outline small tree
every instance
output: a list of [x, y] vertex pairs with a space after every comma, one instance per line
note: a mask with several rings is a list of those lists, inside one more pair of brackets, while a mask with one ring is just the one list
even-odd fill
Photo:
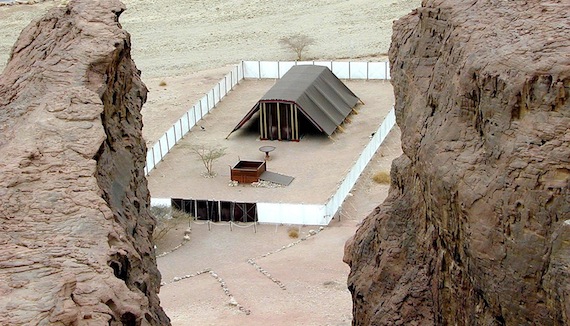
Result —
[[164, 206], [151, 206], [150, 211], [154, 217], [156, 221], [156, 226], [153, 232], [153, 240], [155, 243], [158, 242], [165, 237], [167, 233], [179, 225], [183, 224], [188, 225], [193, 218], [192, 215], [179, 210]]
[[213, 164], [216, 160], [225, 155], [226, 148], [215, 146], [209, 146], [201, 145], [199, 146], [192, 147], [192, 151], [198, 155], [203, 164], [206, 169], [206, 176], [212, 177], [217, 174], [213, 171]]
[[279, 40], [279, 43], [285, 48], [293, 50], [296, 53], [298, 61], [302, 60], [303, 51], [310, 45], [314, 44], [314, 39], [304, 34], [297, 33], [290, 36], [284, 37]]

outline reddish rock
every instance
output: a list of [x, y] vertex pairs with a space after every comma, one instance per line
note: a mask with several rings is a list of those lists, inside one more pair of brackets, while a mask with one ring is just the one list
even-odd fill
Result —
[[160, 275], [157, 268], [151, 236], [155, 223], [149, 212], [149, 196], [144, 171], [146, 148], [141, 136], [142, 122], [140, 110], [146, 99], [146, 89], [130, 56], [130, 38], [117, 21], [126, 7], [119, 1], [77, 0], [62, 8], [56, 8], [26, 28], [13, 48], [9, 62], [0, 78], [0, 242], [0, 325], [169, 325], [169, 320], [159, 305]]
[[397, 123], [402, 131], [403, 155], [393, 162], [391, 191], [387, 200], [369, 216], [346, 246], [345, 260], [351, 267], [348, 283], [354, 302], [354, 325], [570, 325], [570, 56], [569, 19], [570, 5], [567, 1], [427, 1], [417, 10], [396, 22], [390, 51], [391, 71], [396, 100]]

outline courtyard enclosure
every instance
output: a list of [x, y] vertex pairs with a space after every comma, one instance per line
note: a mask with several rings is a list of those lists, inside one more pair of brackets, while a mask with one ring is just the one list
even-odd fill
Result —
[[351, 112], [359, 100], [357, 96], [325, 66], [303, 65], [298, 65], [290, 68], [286, 74], [264, 95], [235, 127], [230, 134], [238, 130], [258, 112], [260, 139], [265, 140], [288, 140], [299, 141], [306, 129], [313, 127], [330, 136]]
[[[188, 111], [148, 152], [146, 172], [149, 173], [162, 159], [174, 145], [178, 141], [206, 114], [211, 111], [220, 100], [241, 80], [245, 78], [277, 78], [283, 76], [289, 69], [297, 64], [308, 64], [321, 65], [329, 68], [334, 74], [343, 79], [377, 79], [384, 80], [389, 79], [388, 62], [283, 62], [245, 61], [233, 67], [231, 72], [223, 79], [201, 100]], [[385, 118], [345, 177], [338, 185], [337, 190], [331, 189], [333, 194], [322, 204], [280, 203], [256, 202], [254, 206], [248, 206], [249, 215], [256, 216], [256, 220], [261, 223], [276, 223], [318, 225], [327, 225], [337, 214], [340, 207], [368, 163], [395, 123], [395, 116], [393, 108]], [[217, 209], [216, 206], [227, 206], [224, 201], [217, 201], [213, 199], [197, 198], [183, 200], [201, 202], [208, 202], [209, 216], [214, 220], [225, 220], [225, 218], [215, 218], [216, 212], [232, 211], [230, 206], [226, 209]], [[171, 198], [152, 198], [151, 203], [154, 205], [158, 203], [168, 205], [175, 204]], [[234, 218], [229, 220], [240, 221], [234, 210]]]
[[327, 67], [340, 79], [373, 80], [390, 80], [388, 62], [356, 62], [334, 61], [304, 61], [300, 62], [292, 61], [243, 61], [231, 68], [230, 72], [222, 79], [201, 99], [186, 112], [147, 152], [145, 172], [147, 176], [163, 159], [177, 142], [181, 139], [206, 115], [244, 78], [269, 79], [280, 78], [292, 67], [296, 65], [314, 65]]

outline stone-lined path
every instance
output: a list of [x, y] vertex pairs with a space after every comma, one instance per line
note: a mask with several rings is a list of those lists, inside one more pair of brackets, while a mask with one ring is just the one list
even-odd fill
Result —
[[[251, 258], [247, 259], [247, 263], [251, 265], [259, 272], [269, 279], [283, 290], [287, 290], [285, 284], [271, 275], [268, 271], [259, 265], [256, 260], [264, 258], [290, 248], [316, 235], [326, 228], [320, 226], [317, 230], [310, 229], [306, 235], [297, 240], [270, 252], [261, 255], [255, 258]], [[247, 315], [248, 315], [252, 312], [240, 304], [238, 302], [228, 288], [226, 282], [214, 271], [209, 268], [197, 271], [198, 272], [173, 277], [170, 282], [162, 282], [161, 285], [162, 286], [198, 276], [206, 273], [213, 277], [220, 285], [225, 295], [229, 297], [229, 304], [236, 307]], [[164, 257], [181, 248], [190, 241], [186, 233], [181, 243], [172, 249], [157, 256], [159, 258]], [[232, 229], [232, 223], [215, 223], [216, 226], [227, 224], [228, 227]], [[195, 222], [194, 225], [204, 225], [204, 223]], [[241, 230], [237, 232], [244, 232]], [[239, 227], [239, 224], [235, 226]]]

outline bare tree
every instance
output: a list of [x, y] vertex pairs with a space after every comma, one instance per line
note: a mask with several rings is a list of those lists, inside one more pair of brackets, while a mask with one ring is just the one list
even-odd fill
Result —
[[217, 174], [213, 171], [213, 165], [216, 160], [220, 158], [226, 154], [225, 152], [226, 148], [215, 146], [210, 146], [201, 145], [192, 147], [192, 151], [198, 155], [203, 164], [206, 169], [206, 176], [212, 177]]
[[296, 53], [298, 61], [302, 60], [304, 50], [310, 45], [314, 44], [314, 39], [304, 34], [298, 33], [282, 38], [278, 42], [285, 48], [293, 50]]
[[170, 207], [162, 206], [151, 206], [150, 210], [156, 221], [156, 226], [153, 232], [153, 242], [160, 242], [161, 239], [165, 237], [167, 233], [179, 225], [186, 224], [188, 226], [193, 217], [192, 215]]

